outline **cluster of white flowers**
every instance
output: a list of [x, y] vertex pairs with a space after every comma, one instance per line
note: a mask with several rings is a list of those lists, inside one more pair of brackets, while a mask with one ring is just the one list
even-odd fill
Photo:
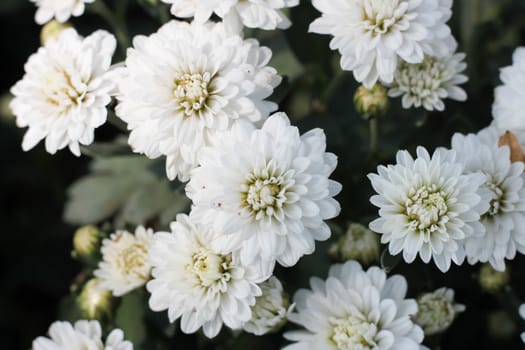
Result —
[[54, 18], [60, 22], [65, 22], [72, 16], [80, 16], [84, 13], [86, 4], [92, 3], [96, 0], [31, 0], [38, 8], [35, 15], [35, 21], [39, 24], [44, 24]]
[[102, 331], [100, 323], [97, 321], [80, 320], [73, 325], [68, 322], [62, 321], [58, 321], [52, 324], [49, 329], [49, 338], [45, 337], [39, 337], [34, 340], [32, 346], [32, 350], [59, 350], [63, 349], [74, 350], [88, 349], [93, 350], [133, 350], [133, 345], [131, 342], [124, 340], [124, 333], [119, 329], [113, 329], [104, 342], [102, 339]]
[[499, 146], [499, 134], [496, 128], [490, 126], [476, 134], [465, 135], [457, 133], [452, 137], [452, 150], [438, 149], [431, 158], [424, 148], [418, 148], [415, 161], [406, 151], [398, 152], [396, 165], [380, 166], [377, 174], [368, 175], [377, 194], [370, 201], [379, 208], [379, 218], [370, 224], [371, 229], [381, 234], [382, 243], [388, 243], [391, 254], [403, 253], [404, 260], [410, 264], [418, 254], [426, 264], [432, 257], [440, 270], [444, 272], [448, 270], [452, 261], [459, 265], [467, 258], [469, 263], [488, 262], [498, 271], [505, 270], [505, 259], [514, 259], [516, 252], [525, 253], [525, 233], [521, 228], [525, 218], [525, 165], [521, 162], [512, 162], [509, 146]]

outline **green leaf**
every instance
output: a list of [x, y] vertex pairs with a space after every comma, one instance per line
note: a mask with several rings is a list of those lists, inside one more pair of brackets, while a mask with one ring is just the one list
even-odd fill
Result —
[[115, 320], [116, 327], [122, 329], [125, 335], [127, 340], [131, 341], [135, 346], [138, 349], [145, 339], [146, 335], [144, 318], [145, 312], [145, 307], [147, 307], [147, 302], [144, 297], [144, 294], [142, 290], [137, 290], [128, 294], [123, 297], [119, 306], [116, 311]]

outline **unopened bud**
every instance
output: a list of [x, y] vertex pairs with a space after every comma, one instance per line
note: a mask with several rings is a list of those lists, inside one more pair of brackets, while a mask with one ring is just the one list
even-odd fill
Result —
[[52, 20], [43, 26], [41, 30], [40, 37], [41, 45], [45, 45], [47, 43], [51, 40], [54, 40], [58, 38], [61, 32], [68, 28], [71, 28], [72, 26], [69, 22], [61, 23], [56, 20]]
[[104, 236], [102, 232], [98, 228], [94, 226], [89, 225], [79, 228], [75, 233], [73, 239], [74, 255], [86, 258], [94, 257], [93, 256], [98, 253], [102, 239]]
[[77, 299], [78, 305], [83, 317], [87, 319], [92, 319], [101, 320], [106, 319], [110, 316], [113, 303], [112, 291], [100, 289], [100, 280], [96, 278], [93, 278], [86, 283]]
[[11, 94], [7, 93], [1, 96], [0, 97], [0, 118], [7, 120], [13, 120], [13, 113], [10, 107], [11, 101], [13, 100], [13, 96]]
[[375, 117], [379, 117], [385, 114], [389, 106], [389, 99], [387, 94], [387, 90], [382, 86], [376, 83], [370, 90], [361, 85], [356, 91], [354, 97], [354, 102], [357, 112], [361, 115], [366, 119], [374, 118]]
[[500, 291], [504, 286], [508, 285], [510, 277], [508, 272], [508, 268], [504, 271], [498, 271], [494, 269], [489, 263], [482, 265], [482, 266], [479, 272], [479, 282], [482, 288], [487, 292], [492, 293], [496, 293]]
[[351, 223], [348, 228], [346, 233], [340, 237], [338, 241], [330, 246], [328, 252], [333, 259], [343, 262], [349, 260], [356, 260], [365, 265], [369, 265], [379, 257], [380, 249], [378, 235], [359, 223]]
[[459, 312], [463, 312], [465, 309], [465, 305], [454, 303], [454, 291], [451, 289], [445, 288], [441, 288], [431, 293], [426, 293], [417, 298], [418, 310], [417, 314], [413, 317], [413, 321], [417, 324], [422, 327], [425, 335], [434, 335], [443, 332], [450, 327], [450, 326]]
[[262, 291], [262, 295], [256, 298], [256, 302], [252, 309], [252, 319], [243, 325], [244, 332], [245, 331], [259, 336], [264, 334], [278, 331], [286, 322], [288, 314], [293, 306], [289, 307], [289, 298], [283, 290], [281, 283], [277, 278], [272, 276], [270, 279], [258, 285]]

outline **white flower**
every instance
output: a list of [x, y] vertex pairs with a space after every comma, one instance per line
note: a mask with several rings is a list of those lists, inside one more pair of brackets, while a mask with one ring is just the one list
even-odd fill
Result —
[[270, 332], [278, 331], [286, 322], [288, 314], [293, 308], [293, 306], [289, 307], [289, 303], [288, 296], [284, 293], [282, 285], [280, 281], [276, 277], [272, 276], [270, 279], [258, 285], [262, 291], [262, 295], [257, 297], [255, 305], [251, 307], [252, 313], [252, 317], [248, 322], [243, 325], [243, 330], [250, 333], [260, 336]]
[[485, 228], [483, 235], [467, 238], [465, 245], [466, 253], [469, 263], [473, 264], [477, 262], [489, 262], [496, 270], [501, 271], [505, 270], [505, 259], [514, 259], [517, 250], [525, 254], [525, 233], [522, 228], [525, 224], [525, 199], [524, 166], [522, 162], [511, 163], [509, 150], [508, 146], [498, 147], [499, 134], [495, 127], [489, 127], [476, 134], [463, 135], [456, 132], [452, 139], [452, 148], [457, 152], [459, 160], [465, 164], [465, 173], [480, 172], [486, 176], [485, 181], [482, 186], [491, 203], [487, 212], [482, 214], [481, 223]]
[[373, 266], [365, 272], [357, 262], [351, 261], [344, 264], [333, 265], [330, 269], [328, 279], [324, 281], [316, 277], [311, 278], [310, 283], [312, 290], [300, 289], [295, 295], [296, 311], [289, 315], [289, 320], [303, 326], [306, 330], [285, 332], [284, 337], [297, 343], [287, 346], [283, 350], [333, 349], [338, 350], [385, 350], [389, 349], [418, 350], [423, 339], [423, 330], [411, 321], [411, 317], [417, 313], [417, 303], [412, 299], [405, 299], [408, 286], [404, 277], [397, 275], [388, 278], [383, 270]]
[[339, 50], [341, 56], [341, 67], [345, 70], [353, 71], [354, 78], [370, 89], [378, 79], [385, 83], [391, 83], [399, 60], [412, 64], [422, 62], [425, 54], [436, 56], [442, 56], [452, 52], [455, 42], [446, 23], [451, 16], [452, 0], [341, 0], [337, 1], [313, 0], [311, 4], [323, 14], [310, 25], [309, 31], [321, 34], [329, 34], [334, 37], [330, 44], [330, 48]]
[[374, 189], [378, 194], [371, 197], [371, 203], [378, 207], [380, 217], [369, 224], [372, 230], [381, 234], [381, 243], [389, 243], [390, 254], [396, 255], [403, 251], [403, 259], [408, 263], [413, 262], [418, 254], [426, 264], [432, 258], [439, 269], [445, 273], [450, 267], [451, 260], [460, 265], [465, 257], [463, 242], [467, 237], [483, 234], [483, 226], [479, 223], [480, 217], [488, 208], [488, 201], [483, 201], [478, 191], [485, 179], [481, 173], [463, 174], [464, 165], [457, 160], [455, 151], [439, 149], [431, 156], [423, 147], [418, 147], [416, 160], [406, 151], [398, 151], [397, 156], [397, 165], [378, 166], [378, 174], [368, 174]]
[[251, 28], [259, 28], [268, 30], [288, 28], [291, 24], [287, 17], [283, 14], [282, 9], [297, 6], [300, 0], [194, 0], [161, 0], [166, 3], [172, 4], [171, 11], [173, 15], [183, 18], [194, 17], [196, 22], [203, 23], [209, 20], [213, 13], [223, 19], [226, 25], [230, 26], [237, 31], [244, 26]]
[[44, 138], [47, 151], [52, 154], [68, 146], [73, 154], [80, 156], [79, 144], [88, 145], [92, 143], [94, 138], [94, 129], [105, 123], [107, 115], [106, 105], [110, 103], [114, 87], [109, 70], [116, 43], [114, 36], [105, 31], [97, 31], [86, 38], [80, 37], [74, 29], [67, 29], [62, 32], [57, 40], [50, 41], [31, 56], [25, 66], [26, 75], [10, 90], [14, 97], [10, 105], [19, 127], [29, 127], [22, 144], [23, 150], [28, 151]]
[[138, 226], [134, 234], [122, 230], [112, 234], [109, 239], [104, 239], [101, 250], [103, 258], [94, 274], [100, 279], [100, 287], [103, 289], [111, 290], [115, 296], [121, 296], [145, 284], [150, 278], [151, 266], [148, 261], [148, 252], [153, 241], [153, 230]]
[[[525, 319], [525, 304], [521, 304], [519, 308], [519, 313], [522, 318]], [[525, 343], [525, 332], [521, 333], [521, 338], [523, 343]]]
[[36, 24], [44, 24], [54, 18], [60, 22], [65, 22], [72, 16], [81, 16], [85, 10], [85, 4], [94, 2], [96, 0], [29, 0], [32, 2], [38, 7], [35, 17]]
[[368, 265], [378, 258], [380, 253], [380, 247], [378, 235], [359, 223], [351, 223], [346, 232], [338, 241], [330, 246], [329, 250], [329, 254], [334, 258], [341, 261], [356, 260], [366, 265]]
[[415, 323], [422, 327], [425, 335], [433, 335], [444, 332], [451, 325], [458, 313], [462, 312], [466, 309], [464, 305], [454, 302], [454, 290], [447, 288], [440, 288], [431, 293], [426, 293], [417, 298], [418, 308], [418, 313], [412, 318]]
[[150, 308], [155, 311], [167, 310], [170, 323], [181, 318], [180, 325], [183, 332], [192, 334], [202, 327], [205, 335], [210, 338], [215, 337], [219, 332], [223, 324], [233, 329], [240, 329], [244, 322], [250, 321], [252, 314], [250, 308], [255, 304], [257, 296], [261, 295], [261, 289], [256, 285], [269, 277], [269, 276], [249, 266], [241, 265], [235, 255], [220, 253], [214, 246], [215, 233], [208, 227], [196, 223], [186, 215], [180, 214], [171, 225], [172, 233], [162, 232], [155, 234], [154, 241], [149, 254], [149, 259], [153, 267], [152, 274], [153, 278], [146, 286], [151, 295], [149, 302]]
[[515, 133], [522, 138], [525, 136], [525, 120], [523, 117], [523, 112], [525, 108], [525, 47], [518, 47], [513, 54], [513, 65], [502, 68], [500, 74], [500, 78], [503, 84], [495, 89], [495, 100], [492, 109], [494, 121], [497, 127], [504, 131], [509, 130]]
[[435, 110], [442, 111], [446, 108], [442, 100], [448, 98], [459, 101], [465, 101], [467, 98], [465, 91], [457, 85], [464, 83], [468, 80], [467, 76], [461, 74], [467, 67], [464, 62], [465, 54], [461, 53], [457, 53], [438, 58], [426, 55], [422, 63], [411, 64], [404, 62], [400, 62], [398, 67], [394, 76], [394, 81], [390, 86], [388, 93], [389, 97], [397, 97], [402, 96], [402, 104], [403, 108], [407, 109], [411, 107], [423, 107], [429, 111]]
[[273, 68], [266, 66], [271, 57], [271, 50], [260, 46], [256, 40], [244, 40], [236, 34], [229, 34], [222, 24], [202, 24], [171, 21], [150, 37], [139, 36], [134, 39], [134, 48], [129, 49], [122, 78], [119, 84], [120, 102], [116, 109], [117, 115], [125, 121], [131, 131], [129, 142], [135, 152], [143, 153], [151, 159], [163, 155], [167, 156], [166, 168], [169, 179], [177, 177], [182, 181], [188, 181], [190, 170], [198, 165], [197, 159], [201, 148], [207, 145], [215, 132], [229, 129], [235, 121], [244, 120], [258, 122], [266, 118], [278, 106], [265, 100], [279, 83], [281, 79]]
[[331, 232], [324, 220], [337, 216], [340, 210], [339, 203], [332, 198], [341, 190], [340, 183], [327, 179], [336, 167], [337, 159], [334, 154], [325, 153], [326, 143], [324, 132], [317, 128], [301, 136], [297, 128], [291, 125], [285, 113], [277, 113], [270, 117], [259, 130], [254, 130], [252, 125], [238, 123], [232, 131], [222, 136], [216, 146], [206, 148], [201, 155], [201, 166], [193, 171], [191, 180], [186, 187], [188, 197], [193, 200], [192, 214], [197, 220], [213, 227], [221, 234], [225, 249], [240, 249], [240, 257], [244, 264], [251, 264], [258, 260], [264, 265], [269, 261], [277, 261], [284, 266], [293, 266], [301, 256], [315, 252], [315, 240], [327, 240]]
[[133, 345], [131, 342], [124, 340], [124, 335], [121, 329], [113, 329], [104, 342], [101, 340], [102, 332], [100, 324], [98, 321], [79, 320], [73, 326], [71, 323], [63, 321], [57, 321], [52, 324], [49, 329], [49, 338], [45, 337], [39, 337], [34, 340], [32, 346], [32, 350], [61, 350], [65, 349], [70, 350], [133, 350]]

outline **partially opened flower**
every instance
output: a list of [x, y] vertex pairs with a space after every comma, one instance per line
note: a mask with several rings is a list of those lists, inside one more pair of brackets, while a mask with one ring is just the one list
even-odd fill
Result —
[[110, 103], [115, 88], [110, 69], [112, 57], [116, 47], [116, 40], [110, 33], [100, 30], [83, 39], [74, 29], [70, 28], [63, 31], [56, 40], [52, 40], [30, 57], [25, 66], [25, 75], [11, 90], [14, 97], [10, 105], [19, 127], [28, 127], [22, 145], [23, 149], [27, 151], [44, 139], [47, 152], [53, 154], [67, 146], [74, 155], [80, 156], [80, 145], [89, 145], [94, 141], [94, 129], [105, 123], [107, 116], [106, 106]]
[[163, 155], [167, 157], [166, 168], [169, 179], [178, 178], [182, 181], [188, 181], [190, 171], [198, 165], [198, 156], [202, 148], [209, 144], [214, 133], [230, 129], [236, 121], [243, 120], [255, 123], [261, 121], [277, 108], [276, 104], [265, 100], [281, 80], [275, 69], [267, 66], [272, 54], [268, 48], [260, 47], [256, 40], [243, 40], [241, 36], [227, 32], [222, 24], [205, 24], [171, 21], [149, 37], [139, 36], [134, 39], [134, 48], [129, 49], [119, 86], [119, 103], [116, 109], [117, 115], [127, 123], [130, 131], [129, 143], [135, 152], [142, 153], [151, 159]]
[[389, 87], [388, 95], [392, 97], [397, 97], [402, 96], [402, 106], [407, 109], [411, 107], [422, 107], [429, 111], [437, 110], [442, 111], [446, 108], [443, 99], [448, 98], [459, 101], [465, 101], [467, 98], [465, 91], [457, 85], [465, 83], [468, 79], [462, 72], [466, 69], [465, 54], [461, 53], [457, 53], [441, 57], [435, 57], [426, 55], [422, 63], [411, 64], [401, 61], [394, 75], [394, 81]]
[[244, 323], [250, 320], [252, 316], [251, 307], [255, 305], [257, 296], [261, 296], [261, 289], [257, 284], [270, 277], [267, 273], [251, 266], [243, 265], [235, 254], [221, 252], [215, 248], [214, 242], [216, 235], [215, 230], [203, 225], [181, 213], [171, 225], [171, 232], [156, 232], [149, 256], [149, 260], [153, 268], [152, 274], [153, 278], [146, 286], [151, 295], [149, 305], [152, 310], [157, 311], [167, 310], [170, 323], [180, 318], [180, 327], [184, 333], [195, 333], [200, 327], [208, 338], [213, 338], [218, 334], [224, 324], [233, 329], [240, 329]]
[[371, 202], [379, 208], [379, 218], [370, 223], [370, 228], [381, 235], [381, 243], [388, 243], [390, 253], [396, 255], [402, 252], [404, 260], [410, 264], [419, 255], [426, 264], [432, 259], [440, 270], [444, 272], [448, 270], [452, 261], [459, 265], [465, 258], [464, 241], [469, 237], [483, 234], [484, 227], [479, 223], [480, 217], [488, 208], [488, 203], [478, 193], [480, 186], [485, 182], [485, 176], [480, 173], [464, 174], [464, 165], [457, 159], [455, 151], [439, 149], [431, 156], [424, 147], [418, 147], [415, 160], [407, 151], [398, 151], [396, 165], [378, 166], [378, 174], [369, 174], [372, 185], [377, 194], [371, 197]]
[[39, 24], [44, 24], [54, 18], [58, 21], [62, 23], [66, 21], [72, 16], [80, 16], [84, 13], [86, 4], [94, 2], [96, 0], [29, 0], [32, 2], [38, 7], [35, 17], [35, 21]]
[[473, 264], [477, 262], [489, 262], [496, 270], [501, 271], [505, 270], [505, 259], [513, 259], [518, 251], [525, 254], [525, 232], [522, 227], [525, 222], [525, 178], [523, 174], [525, 165], [521, 162], [510, 162], [510, 149], [506, 146], [498, 147], [499, 134], [497, 128], [489, 127], [476, 134], [465, 135], [457, 133], [452, 137], [452, 149], [457, 152], [459, 160], [465, 164], [465, 173], [481, 172], [486, 176], [482, 187], [490, 201], [488, 210], [481, 217], [481, 223], [484, 227], [482, 235], [468, 238], [465, 243], [466, 253], [469, 263]]
[[357, 262], [351, 261], [344, 264], [333, 265], [326, 280], [315, 277], [310, 279], [311, 290], [301, 289], [293, 296], [296, 307], [294, 312], [290, 314], [289, 320], [304, 327], [304, 330], [285, 332], [284, 337], [297, 343], [287, 346], [282, 350], [308, 350], [312, 349], [339, 350], [347, 349], [366, 350], [370, 349], [379, 350], [397, 349], [408, 350], [419, 350], [423, 337], [423, 330], [410, 319], [418, 312], [417, 302], [412, 299], [406, 299], [407, 283], [404, 277], [397, 275], [387, 278], [385, 272], [377, 267], [371, 267], [365, 272]]
[[75, 322], [74, 327], [70, 322], [60, 321], [54, 322], [49, 329], [49, 337], [39, 337], [34, 340], [32, 346], [32, 350], [82, 350], [86, 349], [93, 350], [133, 350], [133, 345], [131, 342], [124, 340], [124, 335], [121, 329], [116, 329], [112, 330], [105, 340], [102, 340], [102, 332], [100, 323], [97, 321], [82, 320]]
[[144, 285], [150, 278], [151, 266], [148, 261], [148, 252], [153, 241], [153, 230], [138, 226], [134, 234], [127, 231], [122, 230], [112, 234], [109, 239], [104, 239], [101, 250], [102, 254], [102, 260], [99, 264], [98, 269], [93, 273], [100, 279], [100, 286], [102, 289], [111, 290], [115, 296], [121, 296], [129, 292], [134, 289]]
[[200, 23], [204, 23], [214, 14], [220, 17], [229, 26], [236, 30], [240, 29], [244, 26], [251, 28], [257, 28], [269, 30], [278, 28], [285, 29], [289, 27], [291, 23], [281, 10], [299, 5], [299, 0], [194, 0], [162, 0], [163, 2], [172, 4], [171, 9], [172, 14], [180, 18], [194, 17], [194, 20]]
[[341, 184], [329, 179], [337, 164], [336, 155], [325, 152], [326, 144], [324, 132], [316, 128], [300, 136], [298, 129], [291, 125], [285, 113], [277, 113], [270, 117], [259, 130], [248, 124], [239, 124], [230, 132], [223, 135], [214, 146], [206, 148], [201, 155], [200, 166], [193, 171], [191, 179], [186, 188], [188, 197], [193, 200], [192, 217], [214, 228], [220, 234], [225, 250], [239, 250], [241, 259], [246, 265], [258, 261], [265, 265], [270, 261], [277, 261], [284, 266], [294, 266], [302, 255], [314, 253], [316, 240], [326, 240], [331, 236], [330, 227], [323, 221], [338, 216], [340, 209], [339, 203], [333, 198], [341, 190]]
[[379, 80], [384, 83], [389, 83], [393, 81], [398, 62], [405, 62], [413, 64], [422, 62], [425, 54], [440, 57], [448, 54], [454, 49], [455, 41], [451, 34], [450, 29], [446, 23], [451, 16], [452, 0], [342, 0], [338, 1], [312, 0], [313, 6], [321, 12], [322, 16], [314, 21], [310, 26], [310, 32], [334, 36], [329, 47], [334, 50], [338, 49], [341, 55], [341, 67], [345, 70], [353, 71], [355, 79], [369, 89]]

